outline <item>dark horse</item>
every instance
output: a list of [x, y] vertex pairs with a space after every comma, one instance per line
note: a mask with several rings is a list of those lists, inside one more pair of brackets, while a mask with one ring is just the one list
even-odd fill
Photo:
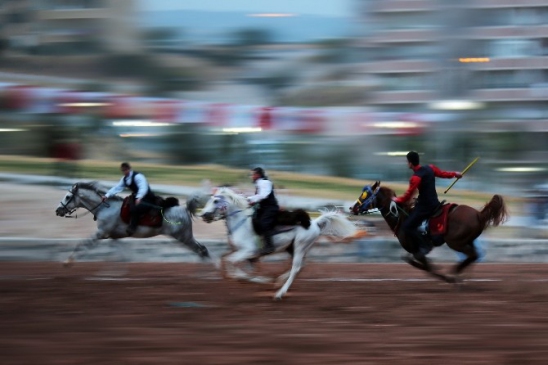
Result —
[[[445, 243], [452, 249], [466, 255], [466, 259], [456, 265], [453, 271], [454, 276], [459, 275], [465, 268], [477, 260], [479, 256], [473, 241], [490, 225], [497, 226], [505, 222], [507, 218], [506, 206], [501, 195], [494, 195], [488, 203], [479, 211], [467, 205], [452, 205], [447, 207], [447, 218], [443, 234], [433, 236], [429, 230], [423, 237], [425, 241], [429, 243], [431, 247], [440, 246]], [[408, 204], [400, 206], [391, 200], [396, 196], [394, 190], [384, 186], [381, 188], [379, 180], [372, 186], [365, 186], [362, 193], [355, 204], [350, 209], [354, 215], [365, 214], [371, 209], [379, 209], [386, 222], [398, 239], [402, 247], [409, 253], [413, 252], [413, 242], [407, 239], [403, 231], [399, 229], [412, 207]], [[407, 262], [414, 266], [448, 282], [455, 282], [455, 277], [446, 276], [436, 272], [424, 255], [421, 259], [406, 258]]]

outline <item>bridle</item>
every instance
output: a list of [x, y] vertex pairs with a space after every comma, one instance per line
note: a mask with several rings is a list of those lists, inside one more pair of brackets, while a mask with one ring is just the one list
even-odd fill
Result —
[[[381, 198], [385, 197], [378, 186], [374, 191], [369, 185], [364, 187], [362, 194], [357, 201], [359, 204], [360, 202], [359, 211], [365, 211], [365, 214], [368, 214], [370, 210], [377, 209], [380, 211], [382, 207], [378, 207], [376, 203], [377, 197]], [[382, 215], [385, 217], [391, 216], [395, 218], [399, 218], [399, 209], [397, 204], [393, 201], [391, 201], [387, 213]], [[363, 196], [365, 191], [366, 194], [365, 197]]]
[[228, 202], [223, 195], [215, 195], [214, 198], [219, 200], [214, 202], [215, 206], [215, 211], [209, 214], [213, 215], [212, 221], [216, 221], [224, 219], [227, 226], [227, 229], [230, 235], [231, 234], [243, 225], [248, 218], [247, 214], [242, 220], [236, 223], [231, 229], [228, 224], [227, 219], [244, 211], [244, 209], [238, 209], [231, 212], [227, 215], [229, 203]]
[[[66, 203], [60, 202], [60, 204], [64, 210], [63, 212], [66, 218], [78, 218], [78, 216], [71, 216], [79, 207], [77, 206], [71, 210], [68, 206], [73, 200], [76, 196], [80, 197], [83, 203], [84, 203], [85, 199], [81, 196], [77, 194], [80, 187], [80, 185], [75, 183], [69, 191], [72, 194]], [[85, 216], [86, 214], [93, 213], [93, 211], [97, 209], [104, 204], [108, 207], [111, 205], [101, 200], [96, 206], [89, 208], [85, 203], [82, 207], [88, 211], [80, 216]], [[92, 189], [93, 192], [97, 194], [101, 199], [102, 195], [96, 190]]]

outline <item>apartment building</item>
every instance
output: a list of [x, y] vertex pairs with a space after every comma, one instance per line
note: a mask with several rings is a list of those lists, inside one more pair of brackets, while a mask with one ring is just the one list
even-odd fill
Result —
[[137, 12], [135, 0], [0, 0], [0, 34], [9, 41], [10, 49], [17, 51], [25, 51], [30, 49], [42, 53], [62, 53], [74, 54], [101, 51], [106, 51], [126, 53], [138, 50], [140, 46], [137, 21]]
[[422, 112], [434, 109], [454, 109], [482, 106], [474, 115], [497, 119], [548, 119], [548, 107], [545, 100], [548, 96], [548, 0], [458, 0], [385, 0], [361, 2], [361, 19], [367, 35], [360, 40], [365, 61], [359, 72], [375, 79], [378, 86], [367, 102], [382, 109]]

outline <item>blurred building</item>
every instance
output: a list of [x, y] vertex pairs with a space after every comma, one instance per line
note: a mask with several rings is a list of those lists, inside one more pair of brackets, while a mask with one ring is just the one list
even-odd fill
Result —
[[134, 0], [2, 0], [0, 8], [0, 35], [9, 42], [9, 49], [26, 53], [53, 54], [74, 54], [104, 51], [130, 53], [139, 50], [139, 37], [136, 5]]
[[548, 119], [548, 108], [545, 102], [548, 92], [548, 0], [523, 0], [518, 2], [509, 0], [386, 0], [360, 2], [361, 20], [366, 34], [359, 43], [363, 49], [365, 61], [361, 68], [362, 73], [373, 78], [377, 87], [367, 102], [382, 109], [396, 111], [456, 110], [470, 108], [478, 108], [474, 115], [479, 118], [522, 120], [527, 119]]

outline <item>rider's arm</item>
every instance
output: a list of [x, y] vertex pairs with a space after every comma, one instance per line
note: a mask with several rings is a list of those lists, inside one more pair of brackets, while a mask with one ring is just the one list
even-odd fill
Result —
[[117, 194], [118, 193], [123, 191], [125, 187], [124, 178], [121, 178], [121, 179], [118, 184], [110, 189], [105, 195], [108, 198]]
[[268, 196], [272, 191], [272, 182], [269, 180], [262, 179], [256, 181], [257, 189], [257, 194], [251, 196], [247, 198], [250, 203], [256, 203], [268, 197]]
[[134, 180], [138, 188], [138, 191], [136, 195], [136, 199], [141, 199], [145, 196], [148, 191], [148, 184], [146, 179], [144, 175], [140, 173], [134, 176]]
[[430, 166], [433, 170], [436, 177], [445, 178], [454, 178], [456, 177], [459, 178], [463, 176], [459, 173], [461, 172], [453, 172], [445, 171], [440, 169], [436, 166], [434, 165], [430, 165]]
[[414, 175], [410, 178], [409, 186], [406, 192], [401, 196], [394, 199], [395, 203], [404, 203], [411, 199], [415, 190], [419, 187], [421, 180], [420, 176]]

